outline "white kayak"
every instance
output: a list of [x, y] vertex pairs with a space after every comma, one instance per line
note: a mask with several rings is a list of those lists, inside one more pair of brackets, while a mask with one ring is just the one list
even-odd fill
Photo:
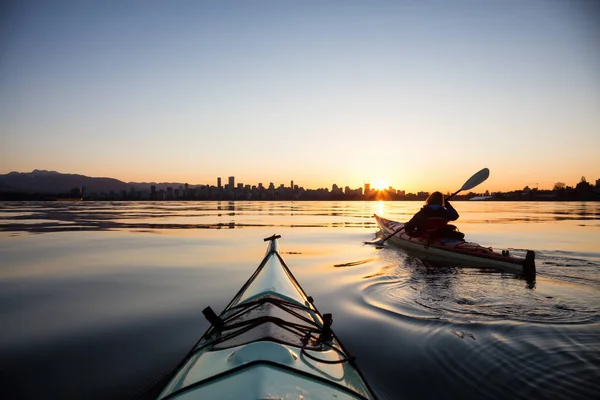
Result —
[[181, 363], [173, 369], [168, 382], [163, 387], [158, 399], [364, 399], [375, 399], [373, 393], [354, 361], [331, 329], [332, 318], [330, 314], [321, 315], [294, 277], [278, 251], [277, 235], [265, 239], [268, 243], [267, 253], [257, 269], [218, 317], [208, 306], [203, 312], [212, 325]]
[[476, 243], [453, 239], [438, 239], [433, 241], [422, 238], [409, 236], [402, 228], [405, 224], [374, 215], [378, 225], [384, 235], [389, 236], [386, 240], [414, 254], [420, 259], [428, 262], [460, 265], [479, 268], [490, 268], [514, 274], [521, 275], [528, 279], [536, 278], [535, 252], [527, 249], [525, 257], [515, 257], [507, 251], [496, 252], [490, 247], [482, 246]]

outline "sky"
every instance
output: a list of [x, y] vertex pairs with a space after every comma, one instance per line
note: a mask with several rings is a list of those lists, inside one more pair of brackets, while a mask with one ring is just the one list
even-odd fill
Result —
[[0, 174], [44, 169], [138, 182], [187, 182], [191, 184], [216, 184], [217, 177], [235, 176], [243, 184], [294, 183], [307, 188], [339, 186], [392, 186], [397, 189], [454, 192], [474, 173], [487, 166], [492, 174], [479, 190], [504, 191], [533, 187], [550, 190], [557, 181], [574, 187], [584, 175], [593, 184], [600, 176], [600, 8], [599, 1], [518, 0], [411, 1], [323, 0], [157, 1], [17, 0], [0, 4]]

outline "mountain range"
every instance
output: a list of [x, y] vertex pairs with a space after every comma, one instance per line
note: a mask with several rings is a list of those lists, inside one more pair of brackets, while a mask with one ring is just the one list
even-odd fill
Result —
[[65, 193], [70, 191], [71, 189], [85, 187], [88, 193], [97, 192], [97, 193], [115, 191], [130, 191], [132, 188], [137, 191], [150, 191], [150, 186], [155, 185], [158, 190], [170, 187], [177, 188], [185, 183], [169, 182], [156, 183], [154, 182], [124, 182], [113, 178], [101, 177], [89, 177], [84, 175], [59, 173], [55, 171], [39, 170], [36, 169], [31, 172], [11, 172], [0, 176], [0, 191], [11, 192], [40, 193]]

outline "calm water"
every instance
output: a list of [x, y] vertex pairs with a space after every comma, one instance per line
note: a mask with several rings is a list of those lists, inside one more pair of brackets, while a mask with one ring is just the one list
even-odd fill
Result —
[[589, 399], [600, 393], [600, 203], [536, 203], [454, 202], [461, 216], [457, 224], [469, 240], [500, 249], [534, 249], [537, 254], [538, 275], [534, 287], [511, 275], [469, 268], [432, 268], [394, 247], [378, 249], [362, 243], [375, 238], [374, 213], [404, 221], [422, 205], [416, 202], [271, 202], [55, 203], [0, 203], [0, 382], [5, 398], [129, 398], [179, 361], [208, 327], [200, 311], [209, 305], [219, 313], [259, 264], [266, 248], [262, 238], [278, 232], [284, 259], [322, 313], [333, 312], [335, 331], [350, 351], [380, 398]]

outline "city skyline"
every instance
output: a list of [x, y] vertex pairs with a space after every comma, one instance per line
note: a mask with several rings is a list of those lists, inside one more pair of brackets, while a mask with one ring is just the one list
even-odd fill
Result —
[[[431, 191], [421, 189], [413, 191], [391, 185], [383, 187], [376, 187], [367, 182], [355, 187], [345, 184], [332, 183], [328, 186], [322, 187], [308, 187], [294, 183], [293, 179], [289, 180], [289, 187], [286, 183], [270, 181], [249, 183], [237, 181], [235, 176], [227, 176], [227, 183], [223, 184], [223, 176], [215, 177], [213, 182], [191, 183], [175, 180], [167, 182], [130, 182], [122, 181], [114, 177], [96, 177], [79, 174], [60, 173], [56, 171], [36, 170], [29, 172], [21, 172], [13, 171], [7, 175], [0, 174], [0, 193], [5, 185], [4, 191], [15, 191], [10, 189], [11, 185], [6, 183], [3, 179], [10, 176], [27, 176], [27, 182], [31, 182], [34, 177], [50, 178], [51, 182], [55, 182], [56, 177], [79, 177], [83, 179], [92, 179], [111, 180], [122, 185], [131, 185], [130, 190], [143, 188], [153, 192], [157, 190], [169, 191], [192, 188], [207, 187], [225, 190], [246, 190], [258, 188], [267, 190], [280, 189], [308, 190], [355, 191], [359, 190], [365, 193], [372, 191], [387, 191], [402, 194], [415, 194], [430, 193]], [[552, 188], [540, 188], [537, 182], [533, 186], [527, 185], [521, 188], [514, 188], [504, 191], [490, 191], [486, 185], [489, 178], [471, 192], [478, 193], [484, 194], [517, 191], [524, 190], [534, 190], [547, 191], [559, 188], [574, 188], [578, 183], [586, 182], [593, 187], [600, 188], [600, 178], [592, 179], [581, 176], [575, 183], [555, 181]], [[19, 184], [17, 183], [17, 192], [25, 189], [18, 189]], [[441, 191], [449, 194], [451, 191]]]
[[583, 1], [555, 2], [532, 0], [527, 2], [433, 1], [366, 2], [357, 0], [322, 2], [241, 1], [199, 2], [121, 1], [87, 2], [33, 0], [11, 3], [3, 9], [0, 72], [0, 173], [45, 169], [95, 176], [113, 176], [128, 182], [161, 181], [213, 182], [214, 177], [234, 175], [243, 182], [289, 182], [290, 178], [306, 187], [330, 187], [334, 181], [356, 188], [368, 182], [374, 187], [397, 187], [409, 191], [454, 191], [473, 173], [486, 166], [493, 172], [485, 186], [490, 191], [506, 191], [527, 186], [549, 189], [557, 182], [577, 182], [582, 175], [593, 181], [600, 176], [600, 112], [600, 3]]
[[[111, 178], [98, 178], [69, 174], [61, 174], [55, 171], [36, 171], [29, 173], [13, 173], [0, 176], [0, 201], [44, 201], [53, 200], [76, 201], [88, 200], [97, 201], [175, 201], [183, 200], [204, 201], [268, 201], [272, 200], [311, 201], [327, 200], [344, 201], [424, 201], [431, 193], [427, 191], [409, 192], [391, 187], [383, 189], [371, 189], [369, 184], [356, 188], [334, 184], [329, 188], [308, 188], [300, 187], [291, 180], [289, 186], [282, 183], [277, 186], [271, 181], [268, 185], [235, 182], [235, 176], [229, 176], [226, 184], [221, 186], [222, 178], [217, 176], [217, 185], [205, 184], [190, 185], [186, 183], [173, 182], [163, 183], [127, 183]], [[573, 186], [558, 181], [552, 190], [541, 190], [527, 187], [505, 192], [492, 192], [479, 186], [468, 190], [461, 190], [454, 200], [534, 201], [600, 201], [600, 179], [596, 179], [595, 185], [582, 176], [580, 181]]]
[[[286, 187], [285, 183], [269, 181], [267, 185], [262, 182], [255, 182], [251, 183], [243, 182], [236, 182], [235, 176], [228, 176], [228, 184], [222, 185], [222, 177], [216, 177], [216, 185], [208, 182], [202, 183], [174, 182], [131, 182], [137, 184], [147, 184], [151, 187], [158, 185], [168, 185], [177, 184], [179, 189], [188, 187], [192, 188], [204, 186], [213, 187], [220, 189], [228, 190], [255, 189], [275, 189], [284, 188], [288, 189], [323, 190], [343, 190], [348, 189], [353, 191], [357, 190], [361, 190], [365, 193], [371, 191], [387, 191], [416, 194], [427, 193], [431, 193], [431, 191], [422, 190], [410, 191], [390, 185], [386, 186], [374, 186], [369, 182], [362, 183], [362, 186], [354, 187], [343, 183], [339, 185], [335, 181], [326, 187], [306, 187], [302, 185], [294, 184], [294, 179], [290, 180], [290, 185]], [[556, 181], [551, 188], [540, 188], [536, 181], [533, 186], [527, 185], [522, 188], [516, 188], [506, 191], [491, 191], [487, 189], [475, 188], [471, 192], [488, 194], [498, 192], [506, 192], [524, 190], [553, 190], [557, 185], [566, 188], [573, 188], [578, 183], [585, 179], [585, 181], [596, 187], [600, 187], [600, 178], [594, 179], [589, 179], [582, 175], [579, 180], [575, 184], [571, 184], [564, 182]], [[480, 185], [485, 188], [485, 182]], [[171, 186], [170, 190], [175, 190]], [[450, 191], [445, 191], [445, 193], [450, 193]]]

